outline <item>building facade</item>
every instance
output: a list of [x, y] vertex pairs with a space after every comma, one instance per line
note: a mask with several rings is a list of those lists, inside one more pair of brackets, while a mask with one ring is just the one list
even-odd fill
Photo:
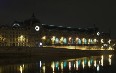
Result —
[[108, 33], [103, 33], [99, 32], [99, 30], [98, 28], [94, 26], [95, 27], [83, 28], [66, 27], [61, 26], [49, 25], [45, 24], [41, 24], [39, 20], [33, 15], [31, 18], [22, 22], [14, 21], [12, 25], [7, 25], [9, 26], [3, 25], [1, 25], [0, 28], [0, 46], [18, 46], [35, 47], [48, 47], [52, 46], [50, 47], [57, 46], [97, 46], [99, 45], [101, 47], [106, 47], [104, 46], [111, 47], [109, 46], [113, 43], [111, 43], [110, 34]]

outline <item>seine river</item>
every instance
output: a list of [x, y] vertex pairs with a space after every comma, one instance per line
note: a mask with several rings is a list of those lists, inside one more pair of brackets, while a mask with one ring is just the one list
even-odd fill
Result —
[[42, 58], [44, 59], [34, 58], [14, 58], [16, 59], [6, 58], [8, 59], [4, 58], [0, 59], [0, 73], [115, 73], [116, 69], [116, 55], [110, 54], [106, 55], [92, 56], [87, 57], [73, 58], [68, 59], [70, 58], [60, 59], [52, 59], [52, 60], [48, 58], [46, 59]]

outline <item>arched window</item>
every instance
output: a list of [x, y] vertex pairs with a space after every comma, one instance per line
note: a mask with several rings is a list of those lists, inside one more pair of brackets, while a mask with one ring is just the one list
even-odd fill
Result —
[[55, 40], [55, 44], [58, 44], [59, 43], [59, 39], [57, 37]]
[[64, 45], [65, 44], [67, 44], [67, 39], [65, 37], [63, 40]]
[[81, 39], [78, 39], [78, 44], [82, 44], [82, 43]]

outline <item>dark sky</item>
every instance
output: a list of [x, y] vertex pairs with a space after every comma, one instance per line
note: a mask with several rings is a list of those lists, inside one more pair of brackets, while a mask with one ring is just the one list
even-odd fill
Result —
[[115, 39], [116, 35], [116, 16], [116, 6], [115, 2], [111, 2], [111, 0], [92, 0], [0, 0], [0, 24], [10, 24], [14, 21], [17, 20], [22, 21], [31, 17], [33, 12], [34, 12], [37, 18], [40, 19], [41, 23], [47, 24], [58, 25], [70, 26], [83, 27], [93, 27], [93, 23], [94, 24], [101, 29], [100, 30], [100, 31], [104, 31], [109, 32], [107, 31], [111, 30], [111, 34]]

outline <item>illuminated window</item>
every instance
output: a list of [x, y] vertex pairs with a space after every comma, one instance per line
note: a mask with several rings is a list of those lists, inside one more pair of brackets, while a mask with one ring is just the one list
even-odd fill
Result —
[[78, 44], [82, 44], [82, 43], [81, 39], [78, 39]]
[[55, 37], [54, 35], [51, 39], [52, 43], [53, 44], [54, 44], [55, 38]]
[[63, 44], [63, 39], [65, 38], [61, 37], [60, 40], [60, 44]]
[[59, 39], [57, 37], [55, 40], [55, 44], [58, 44], [59, 43]]
[[84, 40], [84, 44], [87, 44], [87, 40], [85, 38]]
[[66, 43], [67, 45], [67, 39], [65, 37], [63, 41], [65, 45]]

